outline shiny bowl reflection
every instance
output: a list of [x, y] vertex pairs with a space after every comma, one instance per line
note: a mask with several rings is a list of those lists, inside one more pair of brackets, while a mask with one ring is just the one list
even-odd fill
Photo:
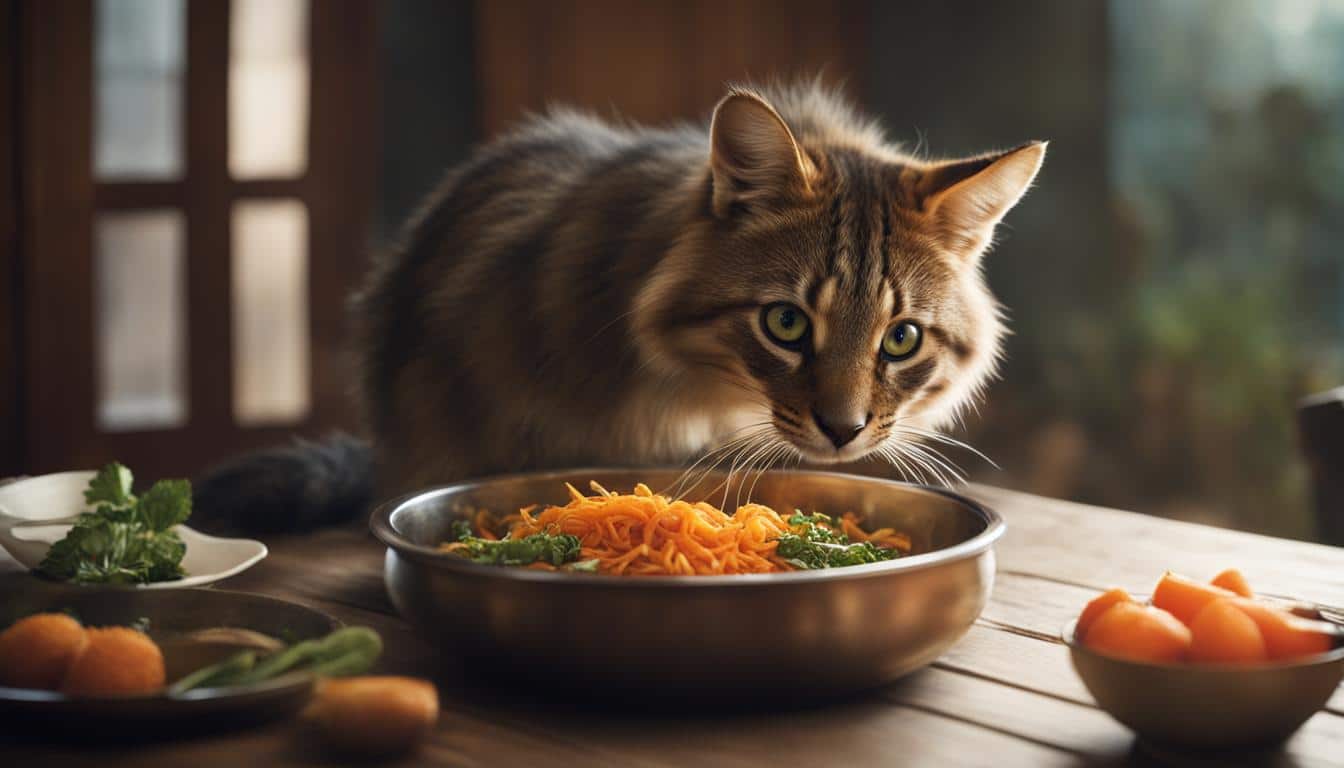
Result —
[[[967, 631], [988, 600], [994, 577], [993, 544], [1005, 529], [998, 514], [954, 493], [880, 479], [810, 471], [765, 473], [756, 485], [751, 499], [781, 509], [862, 514], [870, 527], [894, 527], [912, 537], [912, 555], [893, 561], [831, 570], [731, 576], [631, 577], [549, 572], [479, 565], [435, 549], [448, 538], [451, 523], [476, 509], [511, 510], [530, 504], [567, 502], [566, 481], [584, 489], [592, 479], [613, 490], [628, 491], [638, 481], [657, 489], [673, 486], [676, 470], [581, 469], [498, 477], [437, 488], [389, 501], [373, 514], [371, 529], [388, 547], [385, 569], [386, 588], [399, 611], [442, 645], [443, 652], [478, 668], [506, 671], [513, 677], [566, 681], [614, 693], [655, 687], [664, 694], [712, 691], [731, 696], [843, 693], [886, 683], [932, 662]], [[723, 478], [710, 476], [700, 487], [706, 493]]]

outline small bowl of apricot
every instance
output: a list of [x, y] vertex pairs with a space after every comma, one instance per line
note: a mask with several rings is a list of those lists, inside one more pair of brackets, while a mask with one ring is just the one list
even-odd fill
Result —
[[1255, 597], [1238, 571], [1225, 571], [1208, 584], [1169, 572], [1161, 578], [1148, 601], [1139, 600], [1120, 589], [1110, 589], [1090, 602], [1062, 634], [1079, 676], [1100, 707], [1147, 741], [1170, 746], [1219, 749], [1273, 745], [1286, 739], [1325, 704], [1344, 677], [1344, 626], [1325, 620], [1314, 606]]

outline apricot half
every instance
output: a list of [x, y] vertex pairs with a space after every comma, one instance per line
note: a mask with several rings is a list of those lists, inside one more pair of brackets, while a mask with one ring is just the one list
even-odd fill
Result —
[[165, 668], [161, 651], [151, 639], [142, 633], [126, 627], [109, 627], [87, 629], [88, 642], [82, 653], [78, 655], [68, 670], [61, 689], [68, 694], [89, 695], [127, 694], [150, 692], [163, 686], [165, 681]]
[[1228, 599], [1216, 599], [1205, 606], [1190, 624], [1192, 640], [1189, 652], [1190, 661], [1200, 663], [1252, 663], [1263, 662], [1268, 656], [1265, 639], [1256, 623], [1236, 603]]
[[1117, 602], [1104, 611], [1090, 626], [1083, 641], [1087, 647], [1107, 655], [1139, 661], [1160, 662], [1178, 662], [1185, 659], [1192, 642], [1191, 630], [1174, 616], [1163, 609], [1130, 602]]
[[0, 634], [0, 684], [11, 687], [54, 690], [59, 688], [71, 663], [84, 650], [87, 640], [85, 627], [67, 614], [48, 613], [29, 616], [15, 623]]
[[1112, 588], [1092, 600], [1085, 606], [1076, 623], [1075, 636], [1080, 640], [1085, 639], [1088, 630], [1099, 617], [1115, 604], [1120, 603], [1130, 603], [1134, 602], [1132, 598], [1123, 588]]
[[1241, 572], [1236, 569], [1227, 569], [1220, 573], [1211, 580], [1211, 585], [1224, 589], [1246, 598], [1252, 598], [1254, 594]]
[[1274, 660], [1298, 658], [1328, 652], [1333, 645], [1332, 624], [1298, 617], [1271, 605], [1243, 598], [1237, 598], [1234, 602], [1257, 626], [1264, 638], [1269, 659]]
[[1219, 587], [1198, 582], [1175, 573], [1167, 571], [1155, 587], [1151, 599], [1151, 604], [1166, 611], [1188, 626], [1205, 606], [1214, 600], [1221, 598], [1236, 597], [1235, 593]]

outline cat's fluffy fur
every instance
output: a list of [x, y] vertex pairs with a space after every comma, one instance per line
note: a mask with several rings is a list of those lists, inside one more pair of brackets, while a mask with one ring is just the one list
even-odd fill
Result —
[[[1045, 154], [1041, 143], [961, 161], [931, 162], [904, 154], [830, 90], [811, 84], [788, 88], [732, 89], [707, 125], [654, 129], [617, 125], [570, 111], [554, 111], [487, 145], [447, 177], [409, 225], [402, 246], [380, 257], [352, 305], [358, 327], [359, 395], [370, 432], [381, 495], [489, 473], [560, 466], [680, 462], [734, 435], [754, 429], [774, 457], [793, 451], [817, 462], [845, 460], [907, 440], [911, 429], [937, 428], [969, 402], [992, 374], [1003, 329], [978, 265], [996, 224], [1028, 187]], [[762, 323], [763, 307], [780, 301], [798, 308], [810, 325], [803, 344], [774, 342]], [[924, 339], [916, 355], [896, 362], [879, 354], [885, 332], [904, 321], [917, 323]]]

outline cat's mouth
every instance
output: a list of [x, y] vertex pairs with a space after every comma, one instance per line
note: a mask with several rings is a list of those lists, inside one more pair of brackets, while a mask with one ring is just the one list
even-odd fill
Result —
[[780, 437], [787, 442], [802, 455], [802, 460], [816, 464], [835, 464], [856, 461], [868, 455], [878, 448], [878, 442], [873, 435], [875, 431], [871, 425], [859, 431], [851, 440], [837, 447], [832, 440], [815, 428], [802, 433], [791, 427], [781, 428], [776, 424]]

